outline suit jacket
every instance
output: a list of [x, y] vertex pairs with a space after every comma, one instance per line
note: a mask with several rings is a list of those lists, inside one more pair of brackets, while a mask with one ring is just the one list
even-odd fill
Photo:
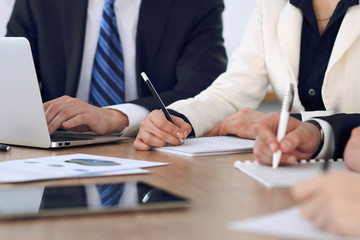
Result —
[[[169, 104], [179, 99], [192, 97], [211, 84], [214, 79], [226, 69], [226, 54], [223, 45], [221, 16], [224, 6], [222, 0], [143, 0], [140, 9], [137, 33], [136, 52], [136, 70], [139, 99], [132, 102], [143, 106], [150, 110], [158, 108], [158, 104], [140, 76], [141, 71], [147, 72], [165, 104]], [[64, 95], [75, 96], [77, 90], [83, 53], [88, 0], [18, 0], [15, 5], [13, 13], [8, 24], [7, 36], [25, 36], [30, 42], [44, 102]]]
[[[279, 99], [283, 99], [287, 84], [292, 82], [296, 86], [298, 85], [301, 39], [303, 16], [300, 9], [290, 4], [288, 0], [257, 0], [257, 6], [244, 32], [242, 43], [232, 56], [228, 66], [228, 70], [217, 79], [210, 87], [194, 98], [176, 102], [168, 107], [186, 116], [192, 125], [196, 135], [200, 136], [206, 134], [215, 124], [245, 107], [256, 109], [264, 96], [269, 83]], [[322, 88], [322, 96], [326, 110], [338, 110], [342, 112], [360, 112], [360, 70], [359, 66], [360, 52], [360, 28], [357, 24], [360, 20], [360, 6], [356, 5], [348, 9], [336, 39], [325, 76]], [[328, 114], [328, 112], [306, 112], [299, 99], [297, 89], [295, 89], [295, 96], [293, 108], [293, 112], [301, 112], [306, 118], [323, 114]]]
[[360, 126], [360, 114], [337, 114], [333, 115], [324, 117], [316, 117], [323, 120], [324, 120], [329, 123], [333, 131], [334, 140], [335, 146], [334, 153], [332, 157], [332, 158], [336, 159], [337, 158], [342, 158], [345, 147], [351, 135], [351, 131], [355, 128], [359, 126]]

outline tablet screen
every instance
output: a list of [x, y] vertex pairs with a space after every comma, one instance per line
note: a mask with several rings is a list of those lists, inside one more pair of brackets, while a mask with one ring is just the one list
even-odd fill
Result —
[[70, 215], [91, 214], [108, 212], [148, 210], [158, 209], [179, 208], [189, 206], [189, 201], [186, 199], [142, 182], [127, 182], [120, 183], [89, 185], [50, 187], [30, 187], [22, 188], [0, 189], [0, 218], [7, 218], [30, 217]]

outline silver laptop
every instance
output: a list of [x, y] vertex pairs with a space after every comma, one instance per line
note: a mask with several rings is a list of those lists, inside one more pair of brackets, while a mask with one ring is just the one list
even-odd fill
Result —
[[[23, 38], [0, 38], [0, 143], [43, 148], [53, 148], [74, 146], [117, 141], [129, 138], [113, 135], [102, 136], [91, 134], [72, 133], [64, 131], [60, 131], [61, 137], [58, 132], [54, 136], [49, 134], [41, 97], [32, 55], [30, 45], [27, 39]], [[55, 141], [50, 139], [55, 137]]]

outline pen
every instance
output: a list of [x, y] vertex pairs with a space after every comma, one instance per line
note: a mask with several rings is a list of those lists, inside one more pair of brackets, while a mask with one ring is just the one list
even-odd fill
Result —
[[164, 104], [157, 92], [153, 86], [150, 80], [147, 75], [143, 72], [142, 71], [141, 75], [145, 82], [149, 88], [152, 94], [157, 100], [168, 121], [169, 121], [174, 124], [174, 122], [171, 117]]
[[3, 152], [7, 152], [11, 150], [11, 147], [7, 145], [1, 144], [0, 145], [0, 151]]
[[324, 160], [322, 167], [323, 174], [324, 173], [326, 173], [329, 167], [329, 161], [328, 160]]
[[[291, 83], [289, 83], [286, 90], [281, 109], [279, 124], [277, 134], [277, 141], [280, 142], [285, 135], [287, 127], [289, 115], [290, 110], [291, 111], [294, 95], [294, 85]], [[273, 154], [273, 160], [272, 165], [275, 170], [278, 167], [282, 153], [280, 149], [278, 151]]]

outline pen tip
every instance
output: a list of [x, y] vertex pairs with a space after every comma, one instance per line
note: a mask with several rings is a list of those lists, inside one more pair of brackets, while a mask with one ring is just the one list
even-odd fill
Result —
[[142, 77], [145, 81], [148, 80], [148, 77], [145, 72], [142, 72], [141, 75]]

